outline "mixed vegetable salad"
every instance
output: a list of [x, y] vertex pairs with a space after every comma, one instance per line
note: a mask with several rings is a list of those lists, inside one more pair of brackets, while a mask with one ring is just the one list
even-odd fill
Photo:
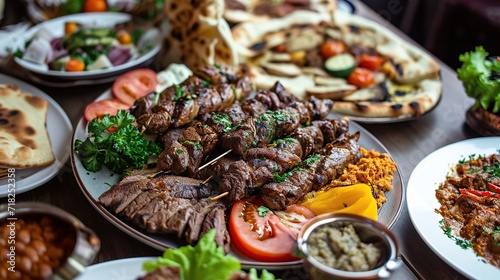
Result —
[[132, 60], [153, 48], [152, 42], [157, 34], [154, 29], [146, 31], [142, 30], [137, 30], [130, 32], [117, 26], [113, 27], [89, 27], [77, 22], [69, 21], [64, 23], [64, 36], [54, 36], [52, 32], [44, 27], [40, 28], [31, 39], [25, 43], [24, 50], [18, 49], [14, 52], [14, 56], [39, 65], [46, 65], [47, 70], [74, 72], [89, 71], [109, 68], [121, 65]]

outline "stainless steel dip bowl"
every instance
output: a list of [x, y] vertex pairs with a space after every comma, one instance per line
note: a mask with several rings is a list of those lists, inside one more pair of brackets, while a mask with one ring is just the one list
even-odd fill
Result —
[[[84, 271], [86, 266], [90, 264], [96, 256], [100, 248], [100, 240], [92, 230], [85, 226], [82, 222], [72, 215], [65, 211], [55, 206], [46, 203], [36, 202], [19, 202], [9, 208], [7, 204], [0, 205], [0, 221], [3, 225], [6, 221], [8, 226], [18, 224], [18, 227], [12, 227], [11, 231], [19, 231], [17, 232], [11, 232], [18, 240], [12, 244], [14, 250], [19, 251], [21, 245], [20, 242], [22, 238], [20, 231], [24, 230], [19, 228], [21, 220], [30, 222], [40, 220], [46, 217], [45, 221], [54, 221], [53, 225], [59, 227], [65, 227], [68, 236], [63, 237], [72, 240], [64, 245], [71, 244], [71, 247], [63, 249], [68, 251], [67, 257], [61, 259], [59, 267], [52, 268], [53, 273], [50, 279], [72, 279]], [[57, 246], [63, 247], [63, 240], [58, 239]], [[40, 222], [42, 230], [48, 226]], [[19, 258], [14, 261], [20, 261]]]
[[[397, 240], [393, 233], [380, 223], [364, 217], [356, 215], [344, 213], [329, 213], [316, 216], [305, 224], [299, 234], [296, 249], [295, 247], [294, 254], [304, 259], [304, 265], [309, 274], [310, 278], [315, 280], [330, 279], [373, 279], [388, 278], [392, 271], [398, 268], [401, 262], [399, 247]], [[355, 272], [335, 269], [324, 264], [319, 261], [310, 254], [308, 247], [308, 239], [313, 232], [320, 227], [326, 225], [333, 227], [344, 227], [350, 224], [352, 224], [362, 243], [372, 243], [381, 250], [381, 255], [377, 264], [372, 270]]]

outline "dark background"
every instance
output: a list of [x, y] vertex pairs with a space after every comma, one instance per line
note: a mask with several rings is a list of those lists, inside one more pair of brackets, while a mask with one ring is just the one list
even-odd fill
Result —
[[361, 0], [375, 11], [400, 29], [455, 70], [461, 65], [458, 59], [459, 55], [465, 52], [473, 50], [475, 46], [482, 45], [490, 55], [500, 55], [500, 0]]
[[[459, 55], [465, 52], [473, 50], [477, 45], [483, 45], [490, 55], [500, 55], [500, 8], [500, 0], [361, 0], [384, 18], [407, 34], [418, 43], [455, 70], [461, 65], [458, 59]], [[8, 11], [24, 11], [24, 1], [18, 0], [6, 0], [6, 6], [10, 6]], [[0, 22], [0, 26], [7, 25], [14, 16], [6, 14], [4, 19]]]

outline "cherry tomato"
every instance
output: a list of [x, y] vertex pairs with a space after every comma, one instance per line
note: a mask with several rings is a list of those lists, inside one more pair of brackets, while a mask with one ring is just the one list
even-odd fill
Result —
[[348, 83], [354, 85], [358, 87], [367, 87], [373, 85], [375, 82], [373, 72], [367, 69], [361, 68], [357, 68], [349, 75], [348, 79]]
[[146, 68], [142, 68], [138, 69], [132, 70], [118, 77], [115, 81], [112, 86], [112, 92], [115, 98], [128, 105], [132, 106], [135, 100], [150, 93], [155, 91], [158, 81], [157, 74], [153, 70]]
[[65, 67], [66, 71], [73, 72], [80, 72], [85, 70], [85, 63], [82, 61], [78, 59], [74, 58], [70, 58], [66, 63]]
[[123, 103], [115, 98], [107, 99], [92, 102], [86, 106], [84, 113], [84, 118], [89, 122], [95, 118], [100, 117], [106, 114], [112, 115], [116, 115], [118, 110], [127, 110], [131, 107], [128, 105]]
[[359, 66], [370, 70], [375, 71], [379, 70], [381, 66], [384, 62], [385, 61], [383, 57], [377, 55], [361, 54], [359, 62]]
[[[291, 255], [292, 250], [297, 238], [298, 231], [294, 229], [282, 222], [279, 216], [270, 211], [259, 211], [259, 207], [264, 205], [259, 197], [252, 197], [238, 201], [233, 204], [230, 215], [229, 226], [229, 230], [232, 243], [240, 252], [249, 257], [259, 261], [270, 262], [280, 262], [296, 260], [297, 258]], [[282, 217], [292, 217], [287, 221], [290, 223], [295, 223], [297, 227], [301, 227], [298, 221], [304, 222], [314, 215], [309, 211], [306, 218], [300, 211], [307, 212], [308, 209], [302, 206], [297, 206], [298, 208], [292, 207], [292, 210], [281, 211]]]
[[320, 53], [323, 59], [325, 60], [335, 55], [342, 53], [346, 51], [346, 48], [343, 42], [337, 41], [330, 41], [323, 43], [320, 48]]
[[65, 25], [65, 35], [69, 35], [73, 33], [77, 30], [78, 26], [79, 25], [75, 22], [66, 22]]
[[286, 47], [283, 43], [282, 45], [279, 45], [274, 48], [275, 51], [281, 53], [285, 53], [286, 51]]
[[120, 32], [117, 37], [117, 39], [120, 43], [124, 45], [132, 43], [132, 39], [131, 35], [127, 32]]
[[83, 11], [86, 12], [103, 12], [107, 10], [107, 5], [106, 0], [85, 0], [83, 7]]

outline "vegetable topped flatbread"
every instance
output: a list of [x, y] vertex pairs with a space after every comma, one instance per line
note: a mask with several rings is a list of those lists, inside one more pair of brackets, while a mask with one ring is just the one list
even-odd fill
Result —
[[404, 119], [419, 116], [431, 110], [439, 101], [441, 94], [440, 70], [438, 65], [428, 54], [404, 41], [386, 28], [376, 23], [360, 17], [340, 12], [334, 13], [334, 23], [327, 14], [319, 14], [308, 11], [296, 11], [285, 17], [273, 19], [266, 22], [247, 22], [236, 25], [232, 30], [233, 36], [237, 46], [240, 62], [246, 62], [249, 66], [248, 71], [257, 87], [265, 88], [279, 80], [286, 89], [302, 99], [310, 95], [335, 100], [333, 111], [344, 115], [368, 118], [397, 118]]

